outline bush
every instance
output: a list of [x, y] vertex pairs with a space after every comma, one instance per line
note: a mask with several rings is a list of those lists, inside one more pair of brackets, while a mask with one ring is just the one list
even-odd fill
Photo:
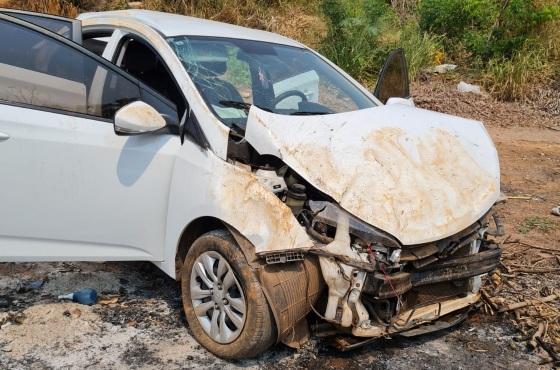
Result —
[[458, 45], [462, 45], [476, 57], [480, 58], [484, 61], [498, 57], [510, 58], [520, 50], [530, 41], [535, 41], [535, 36], [543, 26], [560, 18], [560, 5], [558, 0], [546, 1], [522, 0], [423, 0], [419, 6], [420, 24], [422, 30], [445, 36], [447, 49], [451, 51]]
[[539, 85], [546, 82], [553, 74], [553, 65], [548, 61], [546, 49], [538, 48], [526, 46], [526, 47], [518, 51], [510, 58], [500, 57], [489, 60], [482, 76], [483, 83], [488, 91], [496, 97], [502, 100], [522, 100], [529, 96]]
[[386, 1], [380, 0], [323, 0], [322, 9], [328, 23], [328, 33], [321, 48], [322, 52], [330, 59], [361, 82], [369, 85], [373, 84], [386, 57], [391, 49], [402, 47], [405, 51], [409, 64], [410, 77], [414, 78], [418, 72], [428, 66], [433, 65], [437, 54], [441, 53], [440, 38], [421, 31], [415, 18], [403, 19]]
[[328, 21], [328, 34], [322, 45], [321, 51], [335, 63], [350, 74], [363, 82], [370, 81], [374, 79], [378, 72], [384, 56], [389, 50], [379, 41], [383, 37], [389, 37], [386, 33], [389, 29], [394, 16], [386, 3], [380, 0], [365, 0], [355, 2], [351, 0], [323, 0], [322, 9]]

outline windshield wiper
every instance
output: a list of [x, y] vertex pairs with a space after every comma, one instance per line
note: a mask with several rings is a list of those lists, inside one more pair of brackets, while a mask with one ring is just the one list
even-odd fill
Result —
[[253, 105], [262, 110], [269, 111], [267, 112], [272, 112], [271, 108], [264, 107], [249, 103], [245, 102], [229, 100], [221, 100], [220, 99], [219, 104], [223, 106], [228, 107], [245, 110], [246, 111], [248, 111]]
[[329, 114], [329, 112], [311, 111], [297, 111], [289, 114], [292, 115], [303, 115], [301, 116], [310, 115], [324, 115]]

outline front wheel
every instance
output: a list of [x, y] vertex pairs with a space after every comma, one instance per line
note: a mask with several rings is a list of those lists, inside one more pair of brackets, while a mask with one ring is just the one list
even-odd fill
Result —
[[188, 252], [181, 273], [182, 300], [187, 321], [195, 339], [211, 352], [220, 357], [231, 359], [254, 357], [268, 349], [275, 342], [276, 332], [271, 312], [259, 282], [253, 270], [248, 264], [245, 257], [231, 236], [227, 231], [220, 230], [207, 233], [196, 240]]

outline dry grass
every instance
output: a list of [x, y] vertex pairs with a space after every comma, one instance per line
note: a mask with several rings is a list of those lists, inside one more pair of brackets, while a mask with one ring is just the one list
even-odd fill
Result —
[[1, 1], [0, 5], [4, 7], [23, 9], [31, 11], [43, 13], [60, 15], [68, 17], [76, 17], [78, 14], [78, 8], [69, 1], [51, 0], [10, 0], [5, 1]]
[[317, 15], [318, 0], [311, 0], [305, 3], [300, 1], [283, 2], [279, 0], [262, 0], [258, 1], [252, 0], [145, 0], [144, 9], [156, 10], [187, 15], [274, 32], [297, 40], [313, 47], [317, 47], [326, 34], [326, 26], [322, 18]]
[[482, 82], [490, 93], [497, 98], [502, 100], [511, 101], [527, 100], [530, 96], [534, 94], [537, 88], [550, 83], [554, 73], [554, 67], [547, 56], [546, 49], [529, 47], [516, 53], [512, 59], [499, 58], [490, 60], [482, 77]]
[[[318, 48], [326, 34], [326, 25], [319, 13], [318, 8], [319, 0], [310, 0], [306, 2], [299, 0], [287, 2], [279, 0], [146, 0], [142, 2], [144, 9], [187, 15], [274, 32], [297, 40], [312, 47]], [[82, 0], [0, 0], [0, 6], [4, 7], [22, 9], [39, 12], [74, 17], [81, 11], [94, 11], [118, 9], [123, 9], [127, 7], [127, 0], [108, 0], [104, 1]]]

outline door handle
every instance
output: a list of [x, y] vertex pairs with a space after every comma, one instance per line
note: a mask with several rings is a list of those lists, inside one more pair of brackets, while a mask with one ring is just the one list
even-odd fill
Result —
[[4, 141], [10, 138], [10, 136], [4, 133], [0, 132], [0, 142], [3, 141]]

